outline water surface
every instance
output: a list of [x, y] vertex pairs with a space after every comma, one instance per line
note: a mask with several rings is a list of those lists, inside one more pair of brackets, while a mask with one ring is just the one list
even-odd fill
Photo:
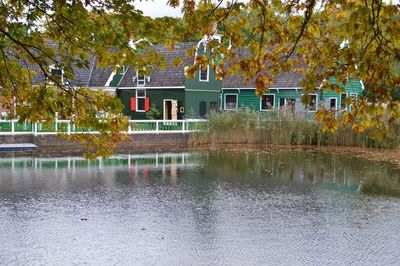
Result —
[[224, 152], [140, 155], [121, 155], [109, 160], [86, 161], [80, 158], [0, 158], [0, 264], [21, 265], [29, 264], [152, 265], [253, 265], [266, 264], [297, 265], [312, 264], [398, 265], [400, 261], [400, 170], [388, 164], [312, 151], [273, 151], [260, 153]]

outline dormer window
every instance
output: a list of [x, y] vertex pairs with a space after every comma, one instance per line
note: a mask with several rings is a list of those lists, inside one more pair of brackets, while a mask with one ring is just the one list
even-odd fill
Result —
[[199, 81], [204, 82], [208, 82], [209, 80], [209, 67], [207, 64], [207, 67], [200, 67], [199, 72]]
[[50, 66], [50, 79], [49, 83], [52, 84], [56, 83], [53, 81], [57, 81], [55, 82], [62, 84], [64, 83], [63, 76], [63, 70], [61, 68], [57, 68], [57, 67], [53, 65], [54, 66]]
[[137, 71], [137, 76], [136, 83], [137, 81], [137, 86], [145, 86], [146, 82], [146, 78], [143, 72], [144, 71]]

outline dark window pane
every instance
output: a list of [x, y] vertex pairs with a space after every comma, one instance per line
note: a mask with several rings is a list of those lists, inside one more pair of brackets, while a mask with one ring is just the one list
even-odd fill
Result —
[[330, 109], [331, 109], [335, 110], [336, 108], [336, 99], [330, 99]]
[[273, 110], [274, 108], [274, 95], [264, 95], [262, 96], [261, 105], [261, 110]]
[[51, 68], [51, 74], [54, 78], [61, 79], [62, 75], [62, 71], [61, 69], [57, 69], [53, 68], [52, 70]]
[[204, 68], [205, 69], [201, 68], [200, 69], [200, 80], [205, 81], [208, 79], [208, 67]]
[[137, 90], [137, 97], [145, 97], [146, 95], [145, 94], [145, 90]]
[[137, 110], [142, 111], [146, 110], [145, 109], [145, 98], [137, 98]]
[[227, 111], [228, 110], [233, 110], [237, 109], [237, 95], [226, 95], [226, 103], [225, 103]]

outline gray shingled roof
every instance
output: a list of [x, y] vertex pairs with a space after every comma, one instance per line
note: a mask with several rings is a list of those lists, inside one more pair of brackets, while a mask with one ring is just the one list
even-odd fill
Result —
[[[304, 74], [291, 72], [285, 72], [281, 74], [280, 74], [270, 87], [271, 88], [296, 88], [301, 87], [300, 82], [302, 81]], [[222, 81], [222, 87], [225, 88], [255, 88], [254, 81], [254, 80], [248, 82], [248, 83], [244, 84], [243, 78], [239, 75], [235, 76], [229, 75], [224, 79]]]
[[[176, 44], [173, 51], [162, 45], [155, 45], [148, 48], [153, 49], [159, 54], [165, 56], [167, 63], [167, 68], [163, 70], [156, 67], [150, 75], [150, 82], [146, 82], [145, 87], [167, 87], [184, 86], [186, 79], [184, 73], [185, 66], [192, 65], [194, 58], [188, 58], [185, 53], [197, 44], [193, 42]], [[91, 55], [89, 59], [89, 66], [85, 68], [74, 67], [75, 76], [74, 80], [69, 80], [69, 83], [74, 86], [104, 87], [113, 70], [112, 66], [105, 68], [97, 68], [95, 56]], [[279, 75], [276, 80], [271, 86], [271, 88], [280, 88], [301, 87], [300, 83], [303, 78], [304, 74], [291, 72], [284, 72]], [[244, 85], [243, 78], [239, 75], [235, 76], [229, 75], [222, 81], [222, 88], [255, 88], [253, 80]], [[135, 87], [138, 85], [133, 81], [136, 74], [134, 67], [130, 66], [127, 71], [123, 76], [118, 87]], [[38, 84], [44, 81], [44, 77], [37, 65], [27, 65], [26, 67], [38, 73], [36, 76], [32, 77], [32, 84]], [[247, 57], [249, 53], [246, 48], [240, 48], [237, 53], [237, 57]], [[179, 57], [183, 59], [183, 64], [177, 67], [172, 66], [172, 59]]]
[[[301, 87], [300, 83], [304, 77], [303, 73], [288, 72], [284, 72], [279, 75], [270, 87], [271, 88], [292, 88]], [[234, 76], [229, 74], [227, 77], [222, 80], [222, 88], [255, 88], [254, 79], [244, 84], [244, 81], [241, 75], [236, 75]], [[245, 48], [239, 48], [236, 52], [237, 58], [246, 58], [250, 55], [249, 51]], [[303, 67], [305, 68], [305, 64]]]
[[[96, 60], [95, 56], [91, 55], [89, 57], [89, 63], [88, 67], [81, 68], [74, 66], [73, 68], [74, 74], [74, 79], [68, 80], [68, 83], [72, 86], [79, 86], [100, 87], [104, 87], [107, 80], [113, 71], [113, 67], [103, 68], [96, 68]], [[39, 66], [36, 64], [28, 63], [22, 60], [16, 59], [21, 65], [35, 73], [31, 78], [31, 84], [36, 85], [45, 82], [45, 77]], [[55, 49], [57, 49], [58, 45], [50, 41], [46, 43], [51, 46]], [[56, 56], [55, 60], [60, 60], [59, 56]]]
[[[196, 44], [191, 42], [189, 43], [180, 43], [175, 45], [175, 49], [172, 51], [164, 46], [162, 45], [155, 45], [149, 48], [154, 50], [160, 55], [164, 55], [167, 62], [167, 66], [165, 70], [154, 68], [152, 73], [150, 75], [150, 82], [146, 82], [144, 87], [161, 87], [184, 86], [185, 82], [184, 67], [193, 64], [193, 58], [188, 58], [185, 53], [192, 48]], [[138, 85], [134, 82], [134, 78], [136, 75], [136, 71], [133, 67], [129, 67], [127, 71], [120, 82], [119, 87], [135, 87]], [[177, 67], [172, 66], [172, 59], [179, 57], [183, 59], [184, 63]]]

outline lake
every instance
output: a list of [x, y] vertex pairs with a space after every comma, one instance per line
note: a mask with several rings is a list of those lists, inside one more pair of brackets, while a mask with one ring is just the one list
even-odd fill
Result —
[[389, 164], [344, 155], [313, 151], [292, 150], [271, 150], [256, 152], [222, 151], [166, 154], [120, 155], [105, 160], [87, 161], [78, 157], [49, 158], [31, 157], [0, 158], [0, 264], [19, 265], [61, 265], [65, 264], [114, 265], [324, 265], [400, 265], [400, 170]]

